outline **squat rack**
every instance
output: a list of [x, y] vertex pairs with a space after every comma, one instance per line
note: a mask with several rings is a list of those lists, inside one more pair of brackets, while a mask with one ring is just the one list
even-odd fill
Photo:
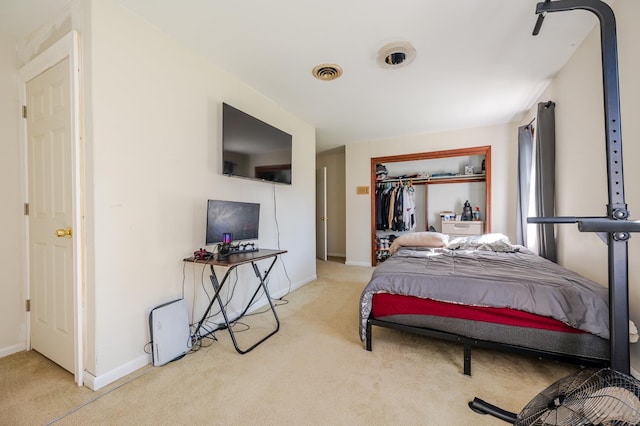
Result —
[[580, 232], [595, 232], [608, 246], [609, 318], [610, 322], [610, 348], [611, 368], [630, 375], [628, 281], [628, 241], [632, 232], [640, 232], [640, 221], [628, 221], [630, 214], [625, 203], [624, 186], [622, 144], [616, 30], [616, 24], [613, 11], [607, 4], [599, 0], [563, 0], [553, 1], [547, 0], [537, 4], [535, 13], [539, 15], [532, 35], [537, 35], [540, 29], [546, 13], [581, 9], [594, 13], [599, 19], [600, 27], [603, 81], [608, 193], [607, 215], [603, 217], [529, 217], [528, 223], [548, 224], [563, 223], [577, 223]]

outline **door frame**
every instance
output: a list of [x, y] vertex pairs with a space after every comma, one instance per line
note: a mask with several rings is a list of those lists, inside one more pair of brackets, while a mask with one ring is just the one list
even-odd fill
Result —
[[320, 166], [316, 171], [316, 206], [318, 207], [322, 207], [322, 212], [317, 208], [316, 211], [316, 257], [324, 261], [328, 261], [328, 250], [327, 243], [328, 239], [327, 235], [328, 231], [327, 196], [327, 166]]
[[[71, 31], [22, 67], [19, 71], [19, 89], [21, 105], [27, 105], [27, 98], [26, 94], [27, 82], [46, 71], [64, 59], [69, 58], [71, 123], [72, 187], [73, 266], [74, 354], [74, 379], [78, 386], [83, 386], [84, 354], [85, 333], [83, 326], [85, 319], [83, 314], [84, 298], [84, 259], [85, 235], [82, 217], [84, 209], [82, 145], [81, 124], [80, 56], [80, 37], [76, 31]], [[24, 203], [28, 203], [29, 186], [27, 120], [22, 118], [21, 133], [21, 154], [23, 169], [22, 190]], [[29, 226], [28, 215], [25, 218], [24, 273], [25, 278], [24, 287], [26, 298], [30, 299], [29, 248]], [[26, 350], [31, 349], [31, 322], [30, 313], [26, 311]]]

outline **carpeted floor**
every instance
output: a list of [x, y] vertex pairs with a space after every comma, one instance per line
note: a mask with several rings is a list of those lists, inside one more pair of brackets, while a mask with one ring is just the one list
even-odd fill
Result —
[[[538, 393], [554, 381], [577, 370], [575, 366], [479, 349], [473, 349], [471, 378], [462, 374], [463, 354], [461, 345], [374, 327], [373, 352], [365, 351], [358, 337], [358, 302], [360, 293], [371, 275], [372, 268], [348, 266], [336, 261], [318, 262], [318, 280], [286, 296], [289, 303], [277, 307], [281, 323], [280, 331], [246, 356], [237, 354], [226, 331], [216, 332], [218, 342], [162, 367], [148, 366], [96, 392], [75, 386], [71, 375], [35, 352], [23, 352], [0, 359], [0, 425], [38, 425], [42, 424], [79, 425], [97, 424], [114, 425], [144, 424], [165, 425], [189, 424], [290, 425], [503, 425], [504, 421], [474, 413], [466, 405], [475, 395], [510, 411], [518, 412]], [[244, 348], [273, 327], [273, 317], [267, 314], [251, 316], [242, 321], [251, 325], [250, 330], [237, 334]]]

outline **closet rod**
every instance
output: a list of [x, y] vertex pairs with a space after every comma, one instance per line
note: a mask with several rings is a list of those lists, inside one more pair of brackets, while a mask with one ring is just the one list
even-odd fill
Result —
[[455, 175], [438, 177], [410, 178], [411, 177], [403, 178], [387, 178], [380, 181], [376, 181], [377, 184], [385, 183], [402, 182], [407, 182], [407, 183], [411, 180], [413, 184], [436, 183], [451, 181], [465, 180], [466, 181], [480, 181], [486, 178], [486, 174], [479, 174], [467, 175], [461, 174], [459, 175]]

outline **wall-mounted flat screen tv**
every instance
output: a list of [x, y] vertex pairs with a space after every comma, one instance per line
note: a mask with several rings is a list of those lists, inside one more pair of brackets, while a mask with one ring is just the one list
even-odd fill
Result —
[[212, 245], [224, 242], [230, 242], [225, 240], [225, 234], [230, 234], [231, 241], [254, 240], [258, 239], [260, 208], [260, 203], [254, 203], [219, 200], [208, 200], [207, 211], [206, 245]]
[[233, 176], [286, 184], [292, 184], [291, 164], [292, 160], [292, 139], [291, 135], [229, 105], [223, 102], [222, 137], [223, 155], [223, 175]]

